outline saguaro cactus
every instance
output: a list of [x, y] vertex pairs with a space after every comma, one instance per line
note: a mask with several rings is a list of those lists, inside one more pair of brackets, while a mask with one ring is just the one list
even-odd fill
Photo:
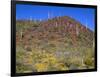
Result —
[[79, 34], [79, 29], [77, 24], [76, 26], [76, 31], [77, 37]]

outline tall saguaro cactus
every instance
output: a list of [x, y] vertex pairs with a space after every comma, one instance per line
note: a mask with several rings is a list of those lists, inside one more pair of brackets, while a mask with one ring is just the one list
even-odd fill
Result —
[[79, 34], [79, 29], [77, 24], [76, 26], [76, 31], [77, 37]]
[[23, 35], [23, 31], [21, 29], [20, 36], [21, 36], [20, 41], [22, 41]]

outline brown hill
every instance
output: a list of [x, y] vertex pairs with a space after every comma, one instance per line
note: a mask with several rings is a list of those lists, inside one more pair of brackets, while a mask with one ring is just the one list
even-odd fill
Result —
[[68, 41], [65, 39], [71, 39], [71, 41], [72, 45], [77, 46], [79, 42], [84, 43], [80, 45], [87, 45], [85, 46], [90, 45], [92, 45], [92, 42], [90, 41], [93, 41], [93, 32], [89, 29], [84, 26], [77, 21], [67, 16], [62, 16], [64, 17], [58, 17], [44, 21], [40, 22], [39, 23], [34, 25], [35, 24], [30, 24], [30, 21], [24, 22], [22, 23], [25, 24], [32, 25], [32, 27], [27, 29], [27, 30], [23, 32], [23, 40], [24, 38], [23, 42], [25, 39], [25, 42], [28, 41], [28, 40], [34, 38], [32, 39], [37, 39], [41, 40], [45, 39], [50, 41], [51, 40], [55, 40], [59, 42], [60, 41]]
[[[94, 32], [87, 28], [79, 22], [67, 16], [62, 16], [64, 17], [57, 17], [43, 21], [37, 21], [21, 20], [17, 20], [16, 23], [16, 61], [16, 67], [17, 72], [21, 72], [30, 71], [34, 72], [39, 71], [37, 72], [45, 71], [68, 70], [85, 69], [89, 69], [94, 68], [94, 47]], [[24, 69], [23, 67], [24, 65]]]

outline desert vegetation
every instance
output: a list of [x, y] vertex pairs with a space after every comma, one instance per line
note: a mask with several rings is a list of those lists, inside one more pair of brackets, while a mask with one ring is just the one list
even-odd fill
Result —
[[37, 72], [56, 71], [64, 71], [73, 70], [86, 69], [90, 69], [94, 68], [94, 62], [95, 64], [94, 56], [95, 52], [94, 51], [95, 44], [94, 43], [94, 32], [87, 28], [83, 25], [77, 21], [67, 16], [62, 16], [64, 17], [57, 17], [50, 19], [42, 21], [26, 20], [16, 20], [16, 69], [17, 73], [33, 72]]

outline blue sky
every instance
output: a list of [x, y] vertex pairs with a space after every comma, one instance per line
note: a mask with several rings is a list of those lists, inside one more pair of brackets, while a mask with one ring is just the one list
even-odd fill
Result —
[[43, 20], [47, 20], [48, 18], [48, 12], [49, 14], [49, 18], [53, 18], [57, 16], [68, 16], [73, 18], [81, 23], [81, 24], [86, 25], [87, 23], [87, 27], [92, 30], [94, 31], [95, 25], [95, 9], [89, 8], [78, 8], [74, 7], [76, 8], [72, 7], [65, 7], [51, 6], [47, 6], [33, 5], [29, 5], [17, 4], [16, 7], [16, 19], [30, 19], [31, 18], [37, 20], [41, 20], [39, 19]]

